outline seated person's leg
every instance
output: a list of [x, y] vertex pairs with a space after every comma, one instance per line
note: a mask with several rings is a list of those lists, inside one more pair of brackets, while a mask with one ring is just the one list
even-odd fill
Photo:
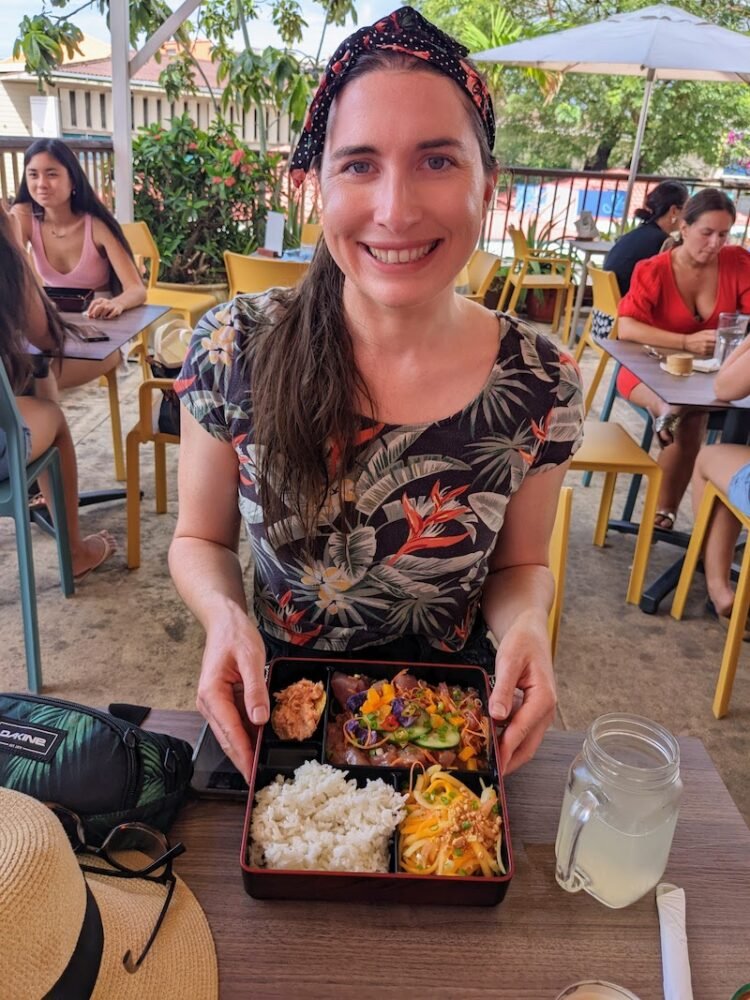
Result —
[[[702, 448], [696, 461], [692, 482], [692, 495], [694, 511], [698, 509], [705, 485], [709, 481], [727, 495], [732, 503], [744, 512], [750, 513], [750, 448], [740, 445], [715, 445]], [[741, 525], [723, 504], [715, 504], [704, 548], [703, 559], [706, 583], [709, 596], [718, 615], [725, 617], [731, 614], [734, 595], [730, 580], [730, 575], [734, 552]]]
[[[114, 541], [107, 531], [83, 537], [80, 529], [78, 505], [78, 488], [76, 456], [70, 431], [62, 411], [58, 405], [48, 400], [29, 397], [17, 397], [16, 402], [23, 421], [31, 434], [31, 444], [30, 461], [38, 457], [52, 445], [56, 446], [60, 452], [63, 486], [74, 576], [78, 577], [101, 565], [115, 550]], [[40, 484], [48, 507], [55, 518], [47, 473], [40, 476]]]

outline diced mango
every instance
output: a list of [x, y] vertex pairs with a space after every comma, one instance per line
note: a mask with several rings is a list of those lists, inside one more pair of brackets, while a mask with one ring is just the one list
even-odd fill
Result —
[[478, 771], [478, 763], [476, 759], [473, 758], [468, 761], [467, 766], [468, 771]]
[[459, 727], [465, 724], [465, 721], [462, 715], [454, 715], [449, 716], [448, 720], [454, 727]]
[[431, 726], [433, 729], [437, 729], [444, 725], [445, 725], [445, 721], [441, 716], [437, 714], [433, 714], [431, 717]]
[[460, 760], [465, 761], [470, 761], [470, 759], [476, 756], [476, 751], [470, 746], [466, 746], [459, 752], [458, 756]]
[[392, 702], [395, 697], [395, 689], [393, 685], [389, 683], [385, 683], [382, 688], [381, 693], [381, 700], [384, 702]]

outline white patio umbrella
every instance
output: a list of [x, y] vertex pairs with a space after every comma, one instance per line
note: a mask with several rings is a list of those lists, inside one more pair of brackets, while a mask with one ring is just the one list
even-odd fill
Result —
[[642, 106], [630, 166], [623, 220], [627, 219], [627, 211], [631, 200], [654, 81], [660, 79], [750, 83], [750, 36], [723, 28], [673, 6], [659, 4], [628, 13], [616, 14], [601, 21], [524, 40], [471, 55], [473, 60], [536, 68], [549, 71], [644, 76], [646, 81]]

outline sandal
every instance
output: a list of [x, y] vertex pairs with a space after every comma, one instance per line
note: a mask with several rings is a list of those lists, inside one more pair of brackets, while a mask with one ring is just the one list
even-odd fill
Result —
[[[730, 628], [729, 627], [731, 615], [722, 615], [718, 613], [710, 597], [706, 598], [705, 606], [710, 615], [719, 621], [719, 623], [726, 629]], [[743, 642], [750, 642], [750, 630], [747, 621], [746, 623], [742, 638]]]
[[98, 537], [103, 542], [101, 555], [91, 566], [77, 574], [74, 575], [74, 582], [78, 584], [85, 580], [87, 576], [100, 567], [115, 553], [117, 547], [115, 541], [109, 533], [105, 530], [97, 533], [94, 537]]
[[666, 447], [674, 442], [674, 436], [676, 429], [680, 422], [681, 418], [681, 414], [674, 412], [669, 412], [652, 418], [653, 429], [656, 436], [657, 442], [661, 448]]
[[[670, 531], [673, 529], [676, 518], [676, 513], [668, 510], [657, 510], [655, 515], [654, 528], [657, 530], [666, 531]], [[659, 523], [660, 520], [669, 522], [665, 525]]]

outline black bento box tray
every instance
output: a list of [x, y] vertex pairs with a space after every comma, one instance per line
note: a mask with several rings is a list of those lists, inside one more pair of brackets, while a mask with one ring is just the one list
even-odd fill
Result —
[[[514, 871], [506, 798], [502, 778], [498, 768], [499, 752], [497, 731], [491, 721], [488, 769], [475, 771], [457, 770], [455, 775], [476, 793], [480, 791], [480, 779], [496, 789], [501, 818], [502, 858], [507, 874], [492, 877], [419, 875], [398, 871], [396, 844], [391, 843], [389, 873], [359, 873], [270, 869], [251, 866], [249, 862], [249, 838], [255, 792], [270, 784], [278, 774], [291, 778], [296, 767], [311, 758], [326, 764], [326, 733], [329, 713], [341, 711], [330, 688], [333, 672], [363, 674], [374, 680], [390, 680], [403, 669], [431, 684], [445, 683], [478, 690], [487, 717], [490, 691], [487, 673], [480, 667], [464, 665], [376, 661], [350, 659], [284, 658], [273, 660], [269, 666], [268, 685], [272, 708], [275, 702], [272, 694], [303, 678], [322, 682], [327, 694], [326, 708], [312, 739], [303, 742], [278, 740], [269, 722], [259, 730], [249, 789], [240, 858], [245, 889], [253, 898], [362, 902], [388, 902], [413, 904], [498, 905], [504, 898]], [[363, 786], [369, 778], [381, 778], [401, 791], [409, 784], [409, 768], [349, 766], [340, 769]]]

